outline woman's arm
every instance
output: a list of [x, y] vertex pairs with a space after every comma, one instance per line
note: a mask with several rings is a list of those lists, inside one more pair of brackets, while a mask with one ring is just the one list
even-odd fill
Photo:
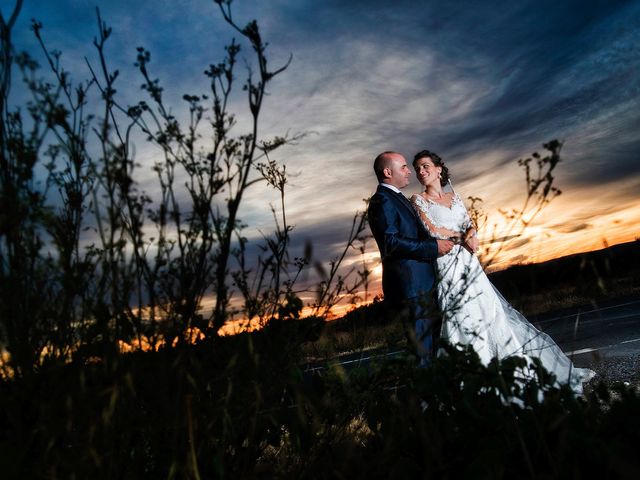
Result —
[[[419, 195], [412, 195], [411, 201], [422, 222], [433, 237], [441, 239], [450, 239], [454, 241], [454, 243], [461, 243], [464, 234], [463, 232], [455, 231], [442, 227], [436, 226], [426, 214], [419, 204], [420, 200], [418, 200]], [[420, 197], [423, 201], [425, 200]]]

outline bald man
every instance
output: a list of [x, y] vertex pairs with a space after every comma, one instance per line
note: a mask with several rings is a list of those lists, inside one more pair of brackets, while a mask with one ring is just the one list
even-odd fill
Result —
[[449, 240], [442, 240], [431, 237], [410, 202], [400, 191], [409, 184], [411, 172], [403, 155], [388, 151], [377, 156], [374, 162], [374, 170], [379, 183], [376, 193], [370, 198], [368, 210], [368, 221], [381, 255], [383, 271], [382, 276], [382, 285], [385, 302], [391, 311], [397, 312], [406, 320], [415, 326], [416, 345], [421, 365], [427, 365], [434, 356], [434, 342], [439, 326], [439, 321], [435, 306], [434, 286], [436, 281], [435, 262], [436, 258], [449, 252], [453, 247], [453, 242]]

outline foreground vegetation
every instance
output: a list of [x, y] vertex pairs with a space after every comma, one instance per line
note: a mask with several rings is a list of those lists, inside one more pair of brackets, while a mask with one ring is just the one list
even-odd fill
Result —
[[525, 383], [514, 380], [514, 370], [524, 361], [515, 357], [483, 368], [474, 352], [451, 350], [427, 369], [416, 368], [412, 356], [374, 365], [367, 370], [345, 370], [331, 363], [322, 374], [307, 375], [300, 367], [300, 346], [318, 336], [321, 323], [302, 321], [274, 322], [260, 332], [221, 338], [210, 343], [129, 354], [90, 364], [73, 363], [44, 370], [34, 377], [0, 383], [0, 468], [4, 478], [232, 478], [585, 478], [638, 478], [640, 461], [635, 453], [640, 437], [640, 397], [632, 390], [621, 386], [615, 393], [602, 385], [593, 385], [584, 398], [577, 398], [566, 388], [555, 388], [553, 379], [538, 366], [535, 379]]

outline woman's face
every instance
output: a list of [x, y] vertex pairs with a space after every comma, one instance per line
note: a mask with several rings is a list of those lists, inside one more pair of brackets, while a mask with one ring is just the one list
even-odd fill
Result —
[[434, 164], [430, 157], [423, 157], [418, 160], [415, 164], [416, 175], [420, 183], [426, 187], [427, 186], [435, 182], [439, 182], [441, 178], [439, 178], [442, 168]]

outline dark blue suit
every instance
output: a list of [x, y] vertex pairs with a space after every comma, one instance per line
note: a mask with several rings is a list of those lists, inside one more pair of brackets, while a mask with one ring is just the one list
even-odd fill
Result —
[[376, 192], [370, 199], [368, 209], [368, 221], [381, 255], [383, 271], [382, 276], [382, 285], [385, 301], [393, 309], [407, 309], [411, 320], [423, 320], [416, 324], [418, 331], [418, 338], [422, 337], [423, 344], [432, 356], [432, 337], [435, 321], [433, 314], [428, 313], [425, 306], [432, 303], [435, 274], [434, 262], [438, 255], [437, 242], [427, 231], [411, 204], [401, 193], [397, 193], [386, 187], [379, 185]]

